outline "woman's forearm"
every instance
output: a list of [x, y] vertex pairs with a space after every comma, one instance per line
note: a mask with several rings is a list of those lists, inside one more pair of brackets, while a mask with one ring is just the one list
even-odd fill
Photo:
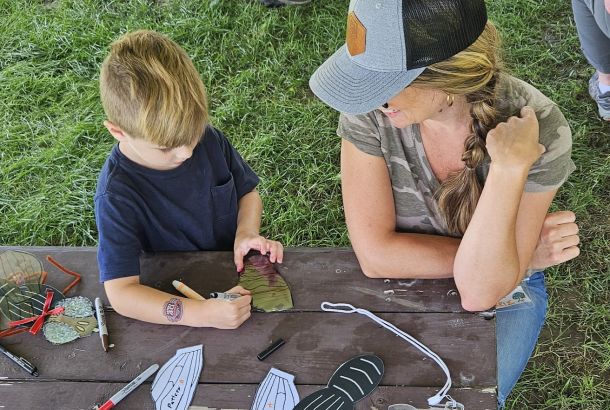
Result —
[[370, 238], [360, 247], [357, 242], [351, 241], [365, 276], [376, 278], [399, 278], [426, 279], [449, 278], [453, 276], [453, 270], [454, 258], [461, 239], [425, 234], [393, 232], [379, 238]]
[[456, 283], [462, 299], [462, 304], [466, 309], [475, 311], [488, 309], [515, 287], [520, 277], [520, 264], [516, 238], [516, 223], [520, 202], [527, 176], [527, 170], [523, 169], [494, 167], [492, 163], [485, 185], [473, 216], [456, 253], [453, 270]]

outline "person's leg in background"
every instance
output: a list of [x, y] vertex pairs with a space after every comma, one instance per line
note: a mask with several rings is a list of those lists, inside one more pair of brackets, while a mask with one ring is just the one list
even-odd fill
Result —
[[600, 116], [606, 121], [610, 121], [610, 0], [572, 0], [572, 6], [574, 14], [574, 18], [583, 53], [589, 62], [596, 70], [589, 82], [589, 92], [591, 96], [597, 103]]
[[529, 359], [534, 350], [539, 335], [545, 320], [547, 308], [547, 295], [543, 272], [537, 272], [524, 281], [522, 285], [533, 302], [529, 305], [519, 305], [497, 310], [496, 315], [497, 370], [498, 394], [498, 400], [499, 408], [503, 408], [506, 400], [526, 366]]
[[286, 5], [303, 5], [308, 3], [312, 1], [310, 0], [259, 0], [261, 4], [265, 5], [266, 7], [271, 8], [280, 7]]

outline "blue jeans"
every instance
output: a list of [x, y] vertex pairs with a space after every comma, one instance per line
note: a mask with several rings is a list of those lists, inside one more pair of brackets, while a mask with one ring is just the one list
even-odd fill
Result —
[[499, 408], [503, 408], [507, 397], [514, 387], [525, 367], [534, 349], [545, 319], [547, 308], [547, 296], [543, 272], [536, 272], [521, 283], [531, 299], [533, 303], [523, 308], [524, 304], [501, 309], [496, 312], [497, 373], [498, 387], [498, 400]]

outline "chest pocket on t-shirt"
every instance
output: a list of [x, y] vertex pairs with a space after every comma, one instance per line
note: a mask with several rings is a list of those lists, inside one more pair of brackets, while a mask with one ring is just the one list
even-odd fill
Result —
[[214, 219], [220, 219], [236, 215], [237, 211], [237, 202], [233, 176], [230, 174], [230, 179], [226, 182], [217, 186], [211, 187], [211, 192], [214, 211]]

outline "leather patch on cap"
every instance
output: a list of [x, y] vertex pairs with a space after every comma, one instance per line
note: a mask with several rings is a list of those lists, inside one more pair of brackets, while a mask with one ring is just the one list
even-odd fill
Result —
[[366, 29], [357, 17], [354, 12], [349, 12], [347, 22], [346, 42], [348, 50], [351, 56], [355, 56], [364, 53], [366, 48]]

